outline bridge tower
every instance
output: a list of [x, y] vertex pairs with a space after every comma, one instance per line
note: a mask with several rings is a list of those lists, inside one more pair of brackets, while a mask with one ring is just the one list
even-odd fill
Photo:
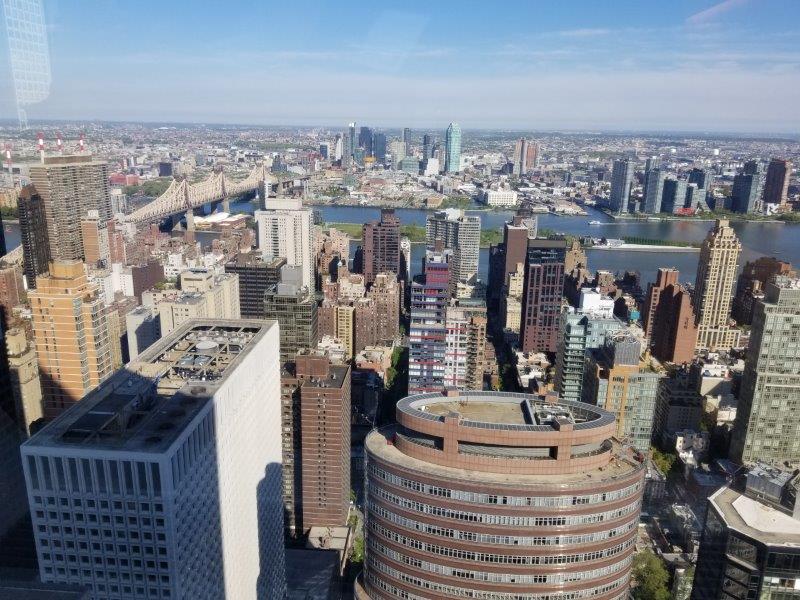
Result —
[[191, 204], [189, 185], [186, 176], [184, 175], [181, 182], [183, 198], [186, 209], [185, 215], [186, 223], [186, 236], [187, 241], [193, 242], [194, 240], [195, 225], [194, 216], [194, 209]]
[[223, 166], [220, 166], [216, 169], [219, 174], [220, 179], [221, 193], [222, 198], [221, 203], [222, 211], [230, 214], [230, 200], [226, 189], [225, 178], [223, 172]]

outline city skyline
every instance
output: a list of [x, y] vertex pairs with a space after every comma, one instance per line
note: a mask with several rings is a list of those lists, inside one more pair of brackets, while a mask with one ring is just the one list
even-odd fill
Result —
[[332, 600], [561, 598], [611, 600], [800, 599], [800, 114], [800, 4], [797, 0], [541, 1], [360, 4], [312, 0], [299, 7], [253, 2], [0, 0], [0, 487], [0, 597], [87, 600]]
[[[380, 9], [318, 3], [304, 12], [302, 23], [289, 7], [234, 6], [213, 14], [176, 4], [153, 11], [118, 4], [109, 11], [45, 1], [53, 80], [49, 98], [28, 108], [29, 119], [82, 119], [229, 123], [334, 125], [354, 119], [376, 126], [444, 127], [451, 119], [471, 128], [494, 128], [643, 131], [664, 130], [781, 133], [800, 131], [800, 121], [791, 109], [800, 98], [800, 54], [796, 50], [799, 34], [788, 27], [800, 7], [791, 3], [727, 0], [720, 2], [676, 2], [666, 6], [625, 2], [612, 10], [586, 2], [541, 12], [537, 6], [518, 5], [501, 14], [485, 5], [455, 14], [448, 5]], [[16, 113], [11, 92], [0, 94], [0, 117], [12, 118]], [[10, 79], [6, 44], [0, 51], [0, 80]], [[269, 28], [269, 36], [242, 36], [254, 27]], [[347, 27], [353, 35], [330, 37], [329, 32]], [[488, 100], [500, 91], [503, 103]], [[693, 90], [692, 94], [674, 94], [679, 89]], [[493, 28], [480, 27], [491, 19]]]

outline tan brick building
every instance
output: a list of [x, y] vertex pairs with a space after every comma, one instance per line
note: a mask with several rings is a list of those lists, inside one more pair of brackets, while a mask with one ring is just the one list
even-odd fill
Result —
[[42, 383], [44, 413], [45, 419], [52, 419], [83, 397], [112, 373], [112, 365], [105, 308], [98, 287], [89, 283], [82, 262], [74, 261], [53, 261], [50, 265], [50, 274], [37, 277], [37, 288], [29, 293], [32, 315], [33, 331]]

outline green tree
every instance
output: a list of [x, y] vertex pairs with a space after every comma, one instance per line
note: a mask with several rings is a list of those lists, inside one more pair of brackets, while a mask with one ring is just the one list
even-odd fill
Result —
[[669, 575], [662, 560], [649, 550], [634, 555], [632, 574], [635, 585], [632, 590], [634, 600], [670, 600], [671, 595], [668, 587]]
[[352, 564], [357, 564], [359, 565], [363, 563], [365, 554], [365, 545], [363, 537], [356, 537], [353, 542], [350, 556], [350, 560]]
[[654, 447], [652, 447], [652, 460], [656, 465], [666, 476], [674, 466], [676, 461], [676, 455], [669, 453], [665, 453]]
[[469, 209], [474, 208], [474, 203], [470, 197], [461, 195], [456, 196], [451, 196], [444, 199], [442, 203], [441, 208], [452, 208]]

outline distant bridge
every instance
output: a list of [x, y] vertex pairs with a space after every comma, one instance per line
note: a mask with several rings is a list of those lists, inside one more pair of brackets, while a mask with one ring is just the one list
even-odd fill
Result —
[[211, 203], [222, 202], [224, 210], [229, 211], [229, 199], [250, 192], [258, 190], [269, 185], [271, 189], [264, 192], [268, 195], [273, 186], [279, 186], [281, 191], [292, 187], [294, 179], [307, 179], [307, 176], [298, 175], [290, 179], [283, 180], [274, 176], [266, 165], [262, 164], [255, 167], [246, 178], [238, 181], [228, 178], [221, 169], [216, 170], [204, 181], [190, 184], [185, 177], [175, 178], [165, 192], [154, 200], [125, 217], [125, 221], [129, 223], [142, 224], [160, 221], [177, 214], [186, 213], [188, 228], [193, 228], [193, 220], [194, 210]]

